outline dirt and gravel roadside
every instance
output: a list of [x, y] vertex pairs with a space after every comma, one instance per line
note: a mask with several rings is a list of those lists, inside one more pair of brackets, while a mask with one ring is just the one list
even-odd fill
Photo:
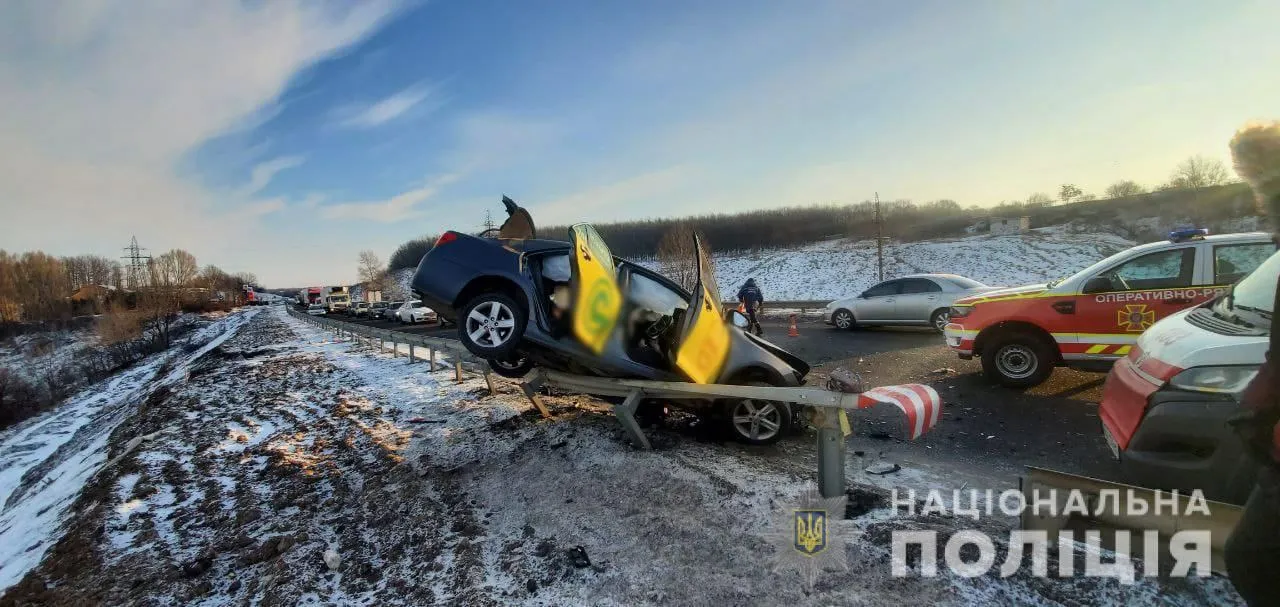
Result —
[[799, 437], [765, 449], [723, 444], [686, 422], [650, 431], [657, 449], [637, 452], [597, 400], [561, 395], [549, 399], [555, 419], [542, 420], [507, 382], [491, 397], [479, 378], [455, 385], [450, 370], [435, 374], [362, 343], [332, 342], [332, 336], [276, 310], [260, 314], [190, 370], [185, 382], [153, 395], [110, 436], [110, 457], [119, 457], [135, 436], [147, 438], [88, 483], [65, 519], [65, 533], [39, 565], [0, 598], [0, 605], [50, 604], [227, 605], [743, 604], [858, 605], [1010, 603], [1029, 604], [1218, 604], [1230, 601], [1230, 591], [1221, 579], [1185, 583], [1144, 580], [1130, 587], [1111, 580], [1035, 578], [1023, 572], [1005, 579], [995, 571], [975, 579], [890, 576], [889, 535], [895, 529], [937, 529], [944, 535], [975, 524], [997, 536], [1008, 531], [1007, 521], [893, 516], [882, 491], [860, 486], [845, 520], [834, 521], [832, 531], [854, 539], [845, 546], [846, 570], [823, 573], [813, 593], [805, 593], [796, 572], [774, 570], [775, 535], [787, 522], [786, 504], [810, 485], [813, 469], [811, 437]]

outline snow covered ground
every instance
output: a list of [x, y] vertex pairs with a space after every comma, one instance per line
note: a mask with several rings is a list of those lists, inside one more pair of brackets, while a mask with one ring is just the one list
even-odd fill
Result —
[[[852, 539], [843, 550], [848, 569], [824, 573], [808, 594], [794, 570], [774, 571], [776, 536], [787, 529], [787, 503], [809, 486], [814, 468], [811, 436], [760, 449], [717, 443], [694, 425], [649, 430], [655, 451], [635, 451], [601, 402], [565, 394], [547, 398], [555, 417], [542, 420], [509, 382], [490, 395], [479, 377], [455, 384], [450, 369], [433, 373], [366, 342], [340, 341], [276, 307], [262, 310], [222, 343], [210, 343], [202, 359], [175, 363], [166, 377], [181, 377], [137, 408], [114, 432], [100, 430], [67, 460], [86, 487], [58, 528], [65, 534], [44, 561], [3, 598], [21, 602], [186, 605], [406, 604], [653, 605], [751, 604], [772, 605], [1021, 604], [1190, 605], [1231, 603], [1226, 580], [1141, 580], [1130, 587], [1108, 579], [1038, 579], [1022, 572], [1003, 579], [995, 569], [981, 577], [895, 578], [890, 575], [889, 533], [896, 529], [937, 529], [944, 535], [975, 524], [964, 518], [894, 516], [880, 492], [860, 486], [858, 507], [831, 530]], [[922, 492], [949, 482], [920, 469], [878, 481], [883, 486], [909, 485]], [[8, 521], [35, 515], [47, 500], [7, 505]], [[4, 559], [40, 560], [6, 536]], [[985, 520], [987, 530], [1008, 535], [1007, 521]], [[119, 461], [91, 476], [108, 456]], [[126, 453], [130, 438], [149, 437]]]
[[[1012, 235], [981, 235], [962, 238], [886, 244], [884, 250], [886, 278], [916, 273], [950, 273], [963, 275], [990, 285], [1011, 286], [1041, 282], [1071, 274], [1113, 253], [1138, 244], [1107, 232], [1073, 232], [1066, 226], [1055, 226]], [[830, 300], [859, 293], [877, 283], [875, 241], [851, 241], [842, 239], [817, 243], [791, 249], [768, 250], [743, 254], [715, 254], [716, 274], [722, 296], [729, 300], [747, 278], [754, 277], [764, 290], [767, 300]]]
[[179, 345], [147, 359], [109, 379], [84, 389], [53, 410], [10, 428], [0, 436], [0, 589], [12, 585], [40, 560], [56, 539], [68, 507], [74, 501], [89, 478], [95, 474], [106, 460], [108, 439], [112, 432], [133, 413], [135, 408], [152, 394], [182, 381], [190, 367], [211, 349], [229, 337], [254, 315], [252, 311], [227, 316], [194, 331]]

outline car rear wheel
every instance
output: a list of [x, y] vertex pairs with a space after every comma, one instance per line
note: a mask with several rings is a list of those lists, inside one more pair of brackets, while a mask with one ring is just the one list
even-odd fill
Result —
[[524, 332], [526, 320], [524, 310], [508, 296], [499, 292], [491, 292], [478, 295], [463, 306], [458, 324], [460, 341], [471, 353], [486, 359], [498, 359], [505, 358], [514, 352]]
[[850, 330], [856, 327], [856, 323], [853, 314], [849, 310], [841, 309], [833, 313], [832, 321], [835, 327], [842, 330]]
[[494, 359], [490, 359], [487, 361], [492, 371], [499, 376], [515, 379], [523, 378], [535, 366], [530, 358], [522, 353], [517, 351], [504, 358]]
[[993, 342], [983, 346], [982, 361], [984, 373], [990, 380], [1011, 388], [1029, 388], [1044, 382], [1054, 370], [1054, 353], [1050, 346], [1040, 337], [1024, 333], [1011, 333], [997, 338]]
[[944, 333], [946, 325], [950, 322], [949, 308], [943, 308], [933, 312], [930, 318], [930, 325], [939, 333]]
[[[792, 426], [792, 418], [790, 406], [786, 403], [756, 399], [742, 399], [729, 402], [726, 406], [725, 416], [726, 428], [736, 440], [747, 444], [758, 445], [770, 445], [778, 442]], [[771, 385], [763, 382], [751, 382], [746, 385], [767, 386]]]

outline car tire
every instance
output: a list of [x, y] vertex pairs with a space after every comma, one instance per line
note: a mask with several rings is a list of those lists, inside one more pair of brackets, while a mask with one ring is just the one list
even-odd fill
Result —
[[832, 314], [832, 323], [837, 329], [846, 330], [854, 330], [857, 326], [856, 320], [852, 312], [846, 309], [840, 309]]
[[[792, 409], [786, 402], [768, 401], [756, 399], [737, 399], [724, 403], [723, 418], [726, 431], [738, 442], [753, 445], [772, 445], [781, 440], [792, 427]], [[770, 383], [755, 381], [744, 384], [755, 386], [770, 386]]]
[[932, 313], [929, 320], [931, 326], [940, 334], [945, 333], [945, 327], [950, 321], [950, 312], [949, 308], [940, 308]]
[[1010, 388], [1029, 388], [1043, 383], [1052, 372], [1055, 365], [1055, 353], [1051, 345], [1042, 338], [1032, 334], [1015, 332], [998, 336], [994, 341], [983, 346], [982, 363], [984, 373], [989, 380]]
[[488, 363], [491, 370], [496, 374], [503, 377], [514, 379], [520, 379], [527, 375], [535, 366], [532, 360], [521, 352], [517, 351], [507, 357], [499, 359], [488, 359]]
[[[474, 297], [463, 306], [459, 317], [458, 330], [459, 339], [466, 349], [476, 356], [486, 359], [497, 359], [506, 358], [516, 350], [525, 330], [526, 316], [525, 310], [506, 294], [499, 292], [487, 292]], [[496, 323], [488, 324], [492, 322], [496, 317]]]

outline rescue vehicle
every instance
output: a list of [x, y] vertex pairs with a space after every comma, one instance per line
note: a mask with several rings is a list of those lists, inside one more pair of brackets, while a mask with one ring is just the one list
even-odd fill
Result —
[[1227, 421], [1240, 412], [1242, 391], [1257, 374], [1268, 351], [1275, 292], [1280, 271], [1280, 254], [1276, 254], [1216, 300], [1177, 313], [1155, 324], [1140, 337], [1128, 355], [1115, 364], [1107, 378], [1099, 411], [1104, 436], [1129, 483], [1161, 489], [1202, 490], [1209, 499], [1243, 504], [1253, 486], [1256, 467]]
[[1276, 248], [1269, 235], [1262, 232], [1208, 236], [1204, 229], [1172, 231], [1168, 240], [1137, 246], [1116, 254], [1070, 276], [1044, 284], [992, 291], [957, 300], [951, 309], [950, 322], [944, 329], [946, 342], [963, 360], [980, 356], [985, 376], [1008, 387], [1025, 388], [1043, 383], [1058, 365], [1105, 371], [1118, 359], [1129, 354], [1139, 335], [1164, 317], [1214, 298], [1270, 257]]

